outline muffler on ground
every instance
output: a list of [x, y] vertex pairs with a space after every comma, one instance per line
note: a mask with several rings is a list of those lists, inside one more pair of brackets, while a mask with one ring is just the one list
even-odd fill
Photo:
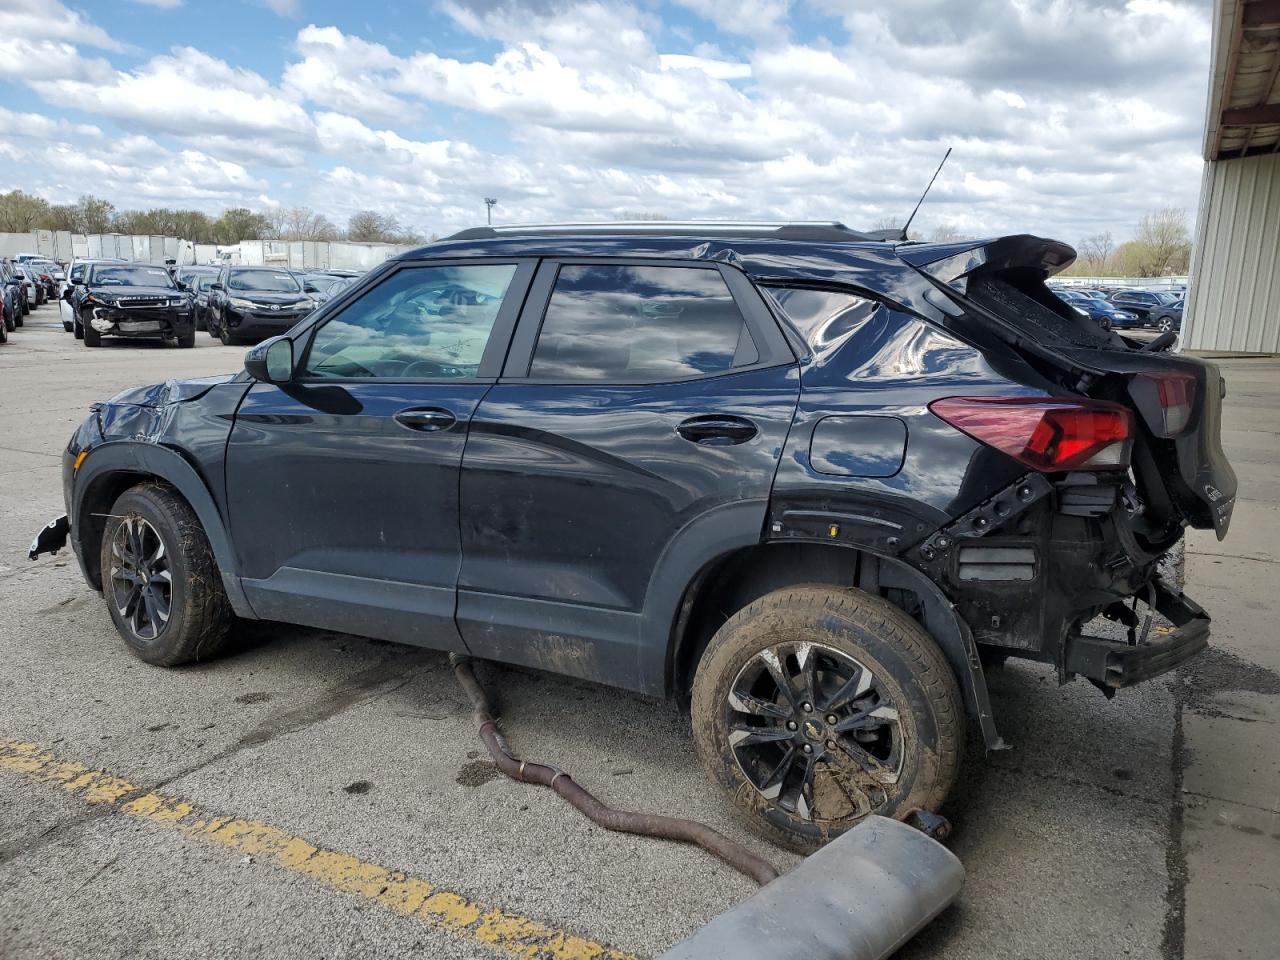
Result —
[[701, 929], [660, 956], [659, 960], [776, 960], [781, 956], [813, 960], [881, 960], [892, 955], [959, 895], [966, 877], [960, 861], [944, 845], [903, 822], [872, 815], [803, 861], [798, 867], [770, 882], [744, 902], [714, 918]]

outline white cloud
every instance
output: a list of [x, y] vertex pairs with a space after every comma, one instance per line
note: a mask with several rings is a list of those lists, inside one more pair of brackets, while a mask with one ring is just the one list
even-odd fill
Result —
[[[308, 203], [338, 222], [359, 206], [383, 209], [408, 224], [440, 232], [481, 220], [483, 195], [499, 196], [503, 221], [593, 218], [640, 210], [682, 216], [843, 219], [854, 226], [905, 218], [948, 144], [956, 149], [917, 221], [922, 230], [943, 222], [982, 233], [1037, 231], [1073, 240], [1102, 228], [1122, 237], [1144, 212], [1163, 205], [1194, 207], [1208, 50], [1208, 17], [1204, 5], [1158, 0], [1051, 0], [1035, 6], [1019, 0], [886, 0], [876, 4], [812, 0], [805, 6], [806, 29], [793, 28], [788, 0], [678, 0], [700, 18], [698, 29], [675, 31], [654, 6], [596, 0], [445, 0], [430, 10], [474, 38], [451, 48], [438, 45], [445, 34], [407, 19], [397, 44], [383, 45], [336, 26], [308, 25], [298, 31], [287, 63], [254, 73], [215, 57], [215, 37], [122, 68], [115, 40], [59, 3], [40, 4], [61, 25], [40, 35], [0, 29], [0, 65], [46, 99], [51, 112], [0, 112], [5, 164], [16, 149], [42, 191], [94, 192], [176, 203], [197, 202]], [[54, 116], [65, 103], [100, 118], [112, 150], [74, 150], [88, 135]], [[35, 2], [15, 0], [0, 15], [31, 17]], [[808, 21], [829, 13], [818, 40]]]

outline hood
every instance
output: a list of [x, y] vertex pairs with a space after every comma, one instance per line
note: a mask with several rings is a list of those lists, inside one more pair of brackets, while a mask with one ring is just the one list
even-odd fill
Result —
[[310, 301], [312, 297], [301, 291], [283, 293], [270, 291], [244, 291], [226, 290], [228, 297], [247, 300], [262, 304], [293, 304], [305, 300]]
[[162, 383], [136, 387], [125, 390], [107, 401], [108, 405], [127, 404], [141, 406], [159, 407], [164, 405], [197, 399], [214, 386], [228, 382], [234, 378], [234, 373], [214, 376], [180, 380], [172, 379]]
[[134, 286], [90, 286], [88, 290], [89, 294], [105, 300], [116, 300], [127, 302], [132, 299], [176, 299], [182, 297], [184, 292], [171, 287], [157, 286]]

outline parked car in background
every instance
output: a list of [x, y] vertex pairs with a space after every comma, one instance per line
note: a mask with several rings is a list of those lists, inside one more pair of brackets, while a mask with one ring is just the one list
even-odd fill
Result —
[[35, 259], [27, 261], [27, 265], [37, 272], [45, 287], [45, 301], [52, 301], [60, 297], [62, 288], [65, 283], [65, 272], [61, 264], [47, 259]]
[[191, 298], [177, 286], [164, 267], [140, 263], [97, 262], [86, 265], [82, 280], [76, 280], [66, 293], [74, 309], [75, 322], [86, 347], [99, 347], [104, 336], [131, 339], [175, 340], [179, 347], [193, 347], [195, 338]]
[[291, 270], [266, 266], [224, 266], [210, 290], [206, 312], [206, 323], [209, 334], [227, 345], [256, 341], [285, 331], [315, 308], [315, 301], [305, 292], [301, 283]]
[[1106, 300], [1080, 291], [1070, 290], [1058, 294], [1069, 303], [1089, 317], [1102, 325], [1104, 329], [1118, 329], [1134, 327], [1140, 324], [1134, 313], [1120, 309]]
[[207, 331], [207, 318], [209, 298], [212, 285], [217, 282], [218, 273], [209, 275], [201, 274], [191, 276], [189, 293], [193, 300], [193, 318], [197, 331]]
[[26, 263], [15, 263], [14, 268], [23, 279], [24, 295], [23, 313], [27, 313], [43, 304], [46, 299], [46, 287], [38, 272]]
[[1149, 322], [1150, 311], [1158, 307], [1174, 301], [1178, 298], [1170, 294], [1137, 290], [1121, 290], [1110, 295], [1108, 301], [1118, 308], [1134, 314], [1144, 324]]
[[16, 270], [14, 262], [7, 258], [0, 258], [0, 282], [2, 289], [0, 297], [3, 301], [4, 316], [3, 321], [7, 331], [11, 332], [23, 324], [25, 293], [24, 277]]
[[[42, 530], [31, 556], [69, 543], [125, 645], [145, 662], [170, 666], [227, 649], [236, 617], [260, 617], [438, 648], [691, 702], [692, 740], [710, 776], [757, 831], [797, 850], [810, 851], [874, 813], [897, 818], [942, 804], [957, 777], [969, 713], [990, 749], [1003, 746], [982, 668], [986, 658], [1022, 657], [1050, 666], [1060, 682], [1084, 677], [1108, 694], [1183, 666], [1208, 645], [1209, 615], [1160, 576], [1160, 559], [1192, 527], [1226, 535], [1238, 482], [1220, 447], [1221, 377], [1210, 361], [1135, 348], [1050, 296], [1042, 281], [1074, 258], [1068, 245], [1024, 235], [981, 241], [889, 244], [834, 224], [664, 224], [477, 229], [395, 257], [287, 332], [247, 352], [242, 375], [139, 387], [95, 407], [63, 448], [66, 514]], [[275, 269], [229, 268], [215, 294], [245, 300], [240, 329], [273, 297], [302, 299], [291, 276]], [[1090, 629], [1099, 613], [1129, 628], [1127, 636]], [[1142, 629], [1149, 605], [1169, 626]], [[1098, 704], [1100, 736], [1116, 713]]]
[[199, 276], [209, 276], [216, 277], [222, 269], [219, 265], [180, 265], [170, 268], [174, 281], [190, 289], [193, 278]]
[[1172, 302], [1164, 304], [1150, 311], [1149, 316], [1149, 322], [1161, 332], [1180, 332], [1185, 299], [1178, 299]]
[[343, 289], [350, 285], [354, 278], [327, 273], [305, 273], [298, 276], [303, 285], [304, 291], [313, 297], [318, 305], [326, 302]]

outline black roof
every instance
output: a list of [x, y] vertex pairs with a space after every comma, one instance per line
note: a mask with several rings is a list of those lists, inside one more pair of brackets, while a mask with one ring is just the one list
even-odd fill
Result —
[[599, 222], [473, 227], [444, 238], [441, 242], [526, 238], [653, 237], [700, 237], [710, 239], [762, 239], [816, 242], [845, 242], [872, 241], [888, 239], [878, 235], [856, 231], [838, 222], [676, 221], [619, 221], [615, 222]]

